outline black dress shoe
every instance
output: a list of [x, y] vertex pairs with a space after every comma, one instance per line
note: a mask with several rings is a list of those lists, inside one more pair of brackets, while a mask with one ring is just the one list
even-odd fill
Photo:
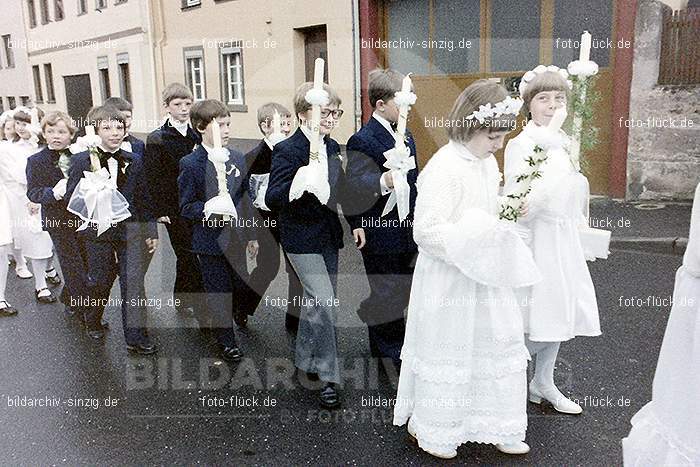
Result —
[[97, 341], [101, 341], [105, 336], [104, 330], [100, 329], [88, 329], [87, 332], [88, 337], [89, 337], [93, 340]]
[[49, 295], [42, 296], [38, 295], [45, 290], [48, 291], [48, 288], [43, 288], [35, 291], [35, 295], [38, 302], [42, 304], [48, 304], [55, 303], [57, 300], [55, 296], [49, 291]]
[[226, 361], [231, 362], [235, 362], [240, 361], [242, 357], [242, 353], [240, 352], [239, 348], [234, 346], [232, 347], [224, 346], [221, 351], [221, 358]]
[[337, 392], [334, 383], [328, 383], [320, 390], [319, 397], [320, 403], [323, 408], [328, 409], [332, 409], [336, 408], [340, 406], [340, 400]]
[[48, 273], [55, 272], [55, 268], [53, 268], [45, 272], [47, 273], [46, 277], [46, 282], [51, 286], [57, 286], [61, 284], [62, 282], [61, 278], [57, 273], [52, 276], [49, 276]]
[[157, 352], [157, 348], [155, 344], [140, 344], [133, 344], [135, 345], [127, 344], [127, 351], [142, 355], [149, 355], [153, 354]]

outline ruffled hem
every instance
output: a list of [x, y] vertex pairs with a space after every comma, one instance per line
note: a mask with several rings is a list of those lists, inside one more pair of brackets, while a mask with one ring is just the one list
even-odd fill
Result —
[[395, 414], [393, 424], [399, 426], [409, 423], [410, 428], [415, 434], [421, 448], [427, 448], [431, 446], [438, 446], [442, 450], [456, 449], [462, 444], [469, 442], [488, 444], [507, 444], [525, 440], [527, 425], [527, 419], [525, 415], [519, 420], [513, 420], [505, 421], [491, 418], [487, 420], [476, 420], [472, 416], [468, 421], [454, 422], [440, 426], [421, 422], [416, 416]]
[[655, 416], [652, 401], [639, 411], [631, 420], [633, 427], [628, 436], [622, 440], [624, 461], [625, 466], [664, 466], [668, 465], [681, 466], [693, 466], [700, 465], [700, 451], [686, 445], [674, 435], [673, 427], [666, 426]]
[[497, 379], [508, 376], [526, 370], [530, 356], [526, 347], [522, 345], [512, 350], [499, 354], [494, 354], [494, 358], [486, 357], [479, 357], [477, 351], [475, 357], [469, 361], [440, 359], [440, 360], [419, 358], [405, 347], [401, 352], [402, 370], [408, 369], [415, 375], [422, 380], [435, 383], [464, 384], [468, 383], [472, 380]]

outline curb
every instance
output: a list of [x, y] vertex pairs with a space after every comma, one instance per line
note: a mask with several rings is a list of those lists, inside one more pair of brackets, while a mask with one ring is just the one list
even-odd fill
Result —
[[684, 237], [662, 237], [658, 238], [644, 237], [612, 237], [609, 249], [642, 251], [654, 253], [658, 253], [676, 255], [680, 256], [684, 255], [687, 245], [688, 239]]

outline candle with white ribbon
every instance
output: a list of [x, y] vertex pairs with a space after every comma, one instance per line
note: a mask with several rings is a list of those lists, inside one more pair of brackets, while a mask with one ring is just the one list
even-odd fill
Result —
[[219, 122], [214, 118], [211, 123], [212, 127], [212, 135], [214, 147], [215, 149], [219, 149], [222, 148], [222, 142], [220, 129]]
[[[99, 157], [90, 150], [89, 152], [90, 156], [91, 166], [93, 172], [98, 172], [101, 168]], [[85, 128], [85, 135], [88, 140], [94, 139], [96, 135], [94, 125], [87, 125]]]
[[273, 134], [277, 134], [281, 133], [281, 117], [276, 108], [273, 115], [272, 124], [273, 132]]
[[[410, 106], [404, 103], [405, 104], [400, 105], [399, 111], [399, 115], [395, 137], [397, 143], [403, 146], [407, 123], [407, 118]], [[412, 82], [409, 74], [403, 79], [401, 92], [406, 93], [411, 92], [411, 86]]]
[[[312, 107], [311, 123], [312, 137], [310, 143], [310, 159], [318, 161], [318, 157], [320, 144], [320, 130], [321, 106], [314, 104]], [[323, 90], [323, 81], [325, 61], [321, 58], [317, 58], [315, 61], [314, 76], [313, 88], [316, 90]]]
[[579, 60], [582, 62], [588, 62], [590, 58], [590, 54], [592, 38], [591, 34], [587, 31], [584, 31], [581, 36], [580, 47]]

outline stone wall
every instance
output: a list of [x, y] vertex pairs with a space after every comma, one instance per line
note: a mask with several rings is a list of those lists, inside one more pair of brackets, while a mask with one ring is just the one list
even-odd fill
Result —
[[636, 20], [634, 59], [630, 101], [630, 122], [614, 122], [614, 124], [629, 125], [627, 176], [627, 199], [634, 200], [692, 199], [696, 185], [700, 180], [700, 85], [680, 87], [657, 85], [662, 25], [662, 11], [669, 7], [655, 0], [639, 0]]

